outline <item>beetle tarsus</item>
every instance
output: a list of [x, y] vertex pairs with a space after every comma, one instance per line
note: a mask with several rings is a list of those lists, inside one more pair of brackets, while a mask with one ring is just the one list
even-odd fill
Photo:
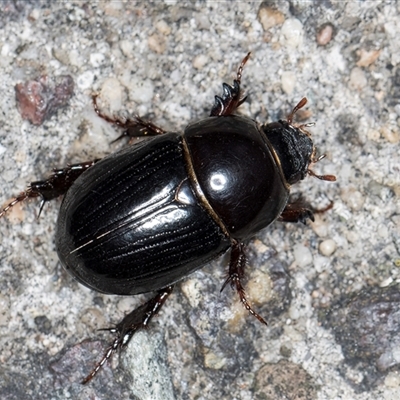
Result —
[[267, 325], [267, 322], [257, 313], [253, 309], [250, 304], [247, 300], [244, 289], [241, 283], [241, 280], [244, 276], [244, 269], [247, 261], [246, 256], [244, 251], [244, 247], [243, 243], [237, 242], [233, 244], [231, 251], [231, 255], [229, 267], [229, 275], [222, 287], [221, 291], [226, 287], [229, 282], [232, 288], [236, 290], [240, 298], [241, 302], [247, 311], [256, 318], [263, 324]]
[[147, 327], [151, 320], [159, 311], [173, 290], [173, 286], [171, 285], [157, 292], [157, 295], [144, 304], [135, 309], [130, 313], [125, 316], [121, 322], [117, 324], [115, 328], [110, 328], [104, 329], [116, 334], [115, 339], [105, 352], [101, 360], [98, 362], [89, 375], [84, 378], [81, 383], [85, 384], [89, 382], [93, 379], [103, 366], [112, 356], [116, 351], [126, 347], [135, 333], [139, 330]]
[[211, 111], [210, 116], [225, 116], [230, 115], [245, 101], [247, 97], [241, 98], [241, 90], [240, 86], [242, 74], [244, 66], [249, 58], [251, 53], [249, 52], [244, 58], [241, 63], [237, 71], [237, 76], [233, 83], [233, 87], [223, 82], [223, 93], [222, 97], [218, 96], [215, 96], [215, 101]]
[[314, 222], [315, 218], [314, 219], [314, 214], [321, 214], [333, 208], [334, 202], [332, 201], [325, 207], [318, 209], [307, 207], [306, 203], [303, 202], [302, 198], [300, 198], [295, 201], [287, 204], [285, 208], [281, 214], [278, 220], [285, 222], [300, 222], [306, 224], [307, 220]]
[[334, 204], [333, 200], [332, 202], [331, 200], [330, 202], [326, 207], [319, 209], [313, 209], [313, 213], [323, 213], [333, 208]]
[[110, 117], [102, 112], [99, 108], [97, 103], [97, 99], [98, 95], [93, 95], [92, 100], [94, 109], [97, 115], [104, 120], [115, 125], [120, 128], [124, 129], [124, 132], [116, 139], [112, 142], [120, 141], [119, 140], [125, 137], [131, 138], [135, 137], [150, 136], [155, 136], [160, 135], [166, 133], [166, 131], [149, 121], [147, 121], [137, 116], [136, 116], [131, 119], [122, 119], [114, 117]]
[[21, 193], [17, 196], [6, 206], [0, 211], [0, 218], [2, 217], [11, 209], [17, 204], [24, 201], [28, 198], [32, 198], [37, 197], [40, 195], [37, 193], [33, 193], [30, 187], [28, 187], [27, 190]]
[[39, 217], [44, 207], [45, 203], [58, 197], [65, 194], [78, 177], [85, 171], [92, 166], [99, 160], [97, 159], [91, 161], [69, 165], [62, 169], [55, 169], [52, 174], [47, 180], [31, 182], [27, 189], [12, 200], [0, 213], [0, 218], [4, 216], [10, 209], [18, 203], [25, 201], [26, 199], [40, 197], [41, 199], [38, 216]]

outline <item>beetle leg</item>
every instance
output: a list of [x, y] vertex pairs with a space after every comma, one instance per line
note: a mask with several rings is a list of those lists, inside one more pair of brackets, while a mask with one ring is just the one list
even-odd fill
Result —
[[82, 173], [95, 164], [98, 160], [69, 165], [65, 168], [61, 169], [55, 169], [52, 174], [47, 180], [31, 182], [27, 189], [14, 198], [9, 204], [0, 211], [0, 218], [4, 216], [14, 205], [29, 198], [33, 198], [40, 197], [41, 199], [39, 214], [40, 215], [45, 203], [66, 193], [73, 183]]
[[249, 52], [243, 59], [237, 71], [237, 76], [233, 83], [233, 87], [223, 82], [223, 93], [222, 97], [218, 96], [215, 96], [215, 101], [213, 106], [211, 110], [210, 116], [224, 116], [231, 115], [246, 99], [246, 97], [241, 98], [241, 90], [240, 86], [243, 68], [249, 58], [251, 53]]
[[292, 203], [288, 203], [278, 219], [285, 222], [300, 222], [306, 224], [307, 220], [309, 219], [314, 222], [314, 212], [310, 209], [305, 207], [303, 203], [297, 202]]
[[334, 203], [332, 202], [327, 206], [323, 208], [319, 209], [313, 209], [307, 208], [305, 204], [299, 199], [292, 203], [288, 203], [279, 218], [279, 220], [286, 222], [301, 222], [305, 225], [308, 219], [314, 222], [314, 214], [319, 213], [323, 213], [327, 211], [332, 208]]
[[102, 367], [112, 356], [117, 350], [125, 348], [128, 344], [134, 334], [139, 330], [147, 327], [151, 320], [159, 311], [173, 290], [173, 286], [169, 286], [159, 291], [158, 291], [156, 296], [144, 304], [135, 309], [130, 313], [125, 316], [121, 322], [117, 324], [115, 328], [105, 329], [117, 334], [112, 344], [107, 349], [102, 358], [96, 365], [89, 375], [84, 378], [81, 383], [85, 384], [92, 380]]
[[101, 112], [97, 104], [97, 99], [98, 95], [92, 95], [93, 106], [95, 111], [100, 118], [121, 128], [125, 131], [116, 139], [113, 142], [117, 141], [124, 137], [130, 137], [153, 136], [160, 135], [166, 133], [166, 131], [152, 123], [141, 118], [136, 116], [132, 119], [121, 119], [113, 117], [112, 118]]
[[221, 292], [226, 286], [229, 283], [234, 290], [235, 288], [238, 294], [239, 294], [240, 300], [246, 309], [252, 315], [258, 319], [263, 324], [267, 325], [267, 323], [259, 314], [254, 311], [249, 303], [246, 298], [244, 289], [241, 283], [241, 280], [244, 276], [244, 269], [247, 261], [246, 256], [244, 250], [244, 243], [235, 242], [231, 248], [231, 252], [229, 268], [229, 275], [222, 287]]

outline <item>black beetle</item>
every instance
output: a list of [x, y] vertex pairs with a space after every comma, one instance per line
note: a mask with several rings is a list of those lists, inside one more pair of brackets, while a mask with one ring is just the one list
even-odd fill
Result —
[[232, 114], [245, 100], [241, 95], [240, 85], [243, 68], [251, 53], [242, 60], [232, 87], [224, 82], [222, 98], [217, 95], [209, 117], [188, 125], [183, 133], [168, 132], [138, 117], [124, 121], [108, 117], [100, 112], [94, 95], [93, 101], [96, 112], [100, 117], [125, 129], [123, 136], [133, 137], [146, 135], [155, 137], [125, 148], [103, 159], [68, 166], [53, 173], [47, 180], [34, 182], [0, 212], [0, 218], [17, 203], [29, 198], [41, 197], [41, 211], [44, 203], [65, 194], [57, 222], [56, 244], [58, 255], [64, 267], [81, 283], [102, 293], [128, 295], [157, 291], [156, 296], [127, 315], [112, 331], [116, 337], [101, 360], [83, 382], [89, 382], [116, 350], [125, 347], [135, 332], [145, 327], [160, 309], [171, 292], [174, 284], [226, 251], [231, 250], [228, 276], [222, 288], [229, 284], [236, 289], [245, 308], [261, 322], [266, 323], [251, 307], [246, 299], [242, 283], [246, 261], [243, 243], [277, 219], [294, 222], [313, 219], [313, 212], [298, 203], [288, 203], [290, 187], [308, 174], [323, 180], [334, 181], [333, 175], [317, 175], [308, 168], [325, 156], [316, 157], [312, 140], [306, 129], [310, 124], [295, 126], [291, 123], [295, 113], [307, 103], [304, 97], [285, 120], [262, 125], [249, 118]]

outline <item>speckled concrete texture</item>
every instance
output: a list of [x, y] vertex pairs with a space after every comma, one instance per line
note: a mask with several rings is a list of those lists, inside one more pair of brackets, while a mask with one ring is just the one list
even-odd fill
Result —
[[[100, 358], [112, 336], [96, 330], [111, 326], [149, 296], [122, 297], [97, 294], [74, 281], [59, 265], [54, 245], [55, 224], [61, 199], [46, 204], [38, 220], [39, 203], [33, 200], [13, 209], [0, 223], [0, 398], [4, 400], [45, 399], [266, 399], [397, 399], [399, 394], [400, 292], [400, 131], [400, 7], [398, 2], [277, 1], [259, 2], [172, 1], [136, 2], [130, 1], [70, 2], [3, 0], [0, 5], [0, 202], [5, 205], [30, 182], [44, 178], [56, 167], [102, 157], [126, 144], [110, 142], [122, 133], [95, 115], [90, 96], [98, 92], [100, 108], [111, 115], [141, 115], [167, 130], [181, 131], [190, 122], [208, 115], [216, 94], [222, 95], [222, 81], [232, 84], [238, 64], [248, 51], [253, 52], [243, 72], [242, 87], [249, 98], [239, 112], [262, 123], [284, 118], [304, 95], [309, 101], [298, 115], [298, 123], [316, 122], [310, 130], [319, 152], [328, 156], [312, 168], [318, 174], [336, 174], [337, 182], [324, 182], [310, 176], [293, 187], [293, 194], [300, 194], [317, 209], [334, 202], [333, 208], [306, 225], [276, 222], [248, 243], [247, 292], [256, 310], [270, 322], [265, 327], [245, 312], [230, 287], [219, 293], [225, 276], [228, 257], [222, 257], [181, 282], [149, 329], [135, 336], [129, 346], [86, 387], [79, 383]], [[72, 77], [75, 91], [69, 101], [37, 126], [22, 118], [16, 103], [15, 85], [46, 76], [52, 80], [63, 75]]]

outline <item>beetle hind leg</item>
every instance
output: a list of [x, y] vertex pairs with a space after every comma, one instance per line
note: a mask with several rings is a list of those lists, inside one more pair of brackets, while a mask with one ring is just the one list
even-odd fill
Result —
[[45, 203], [62, 195], [64, 195], [74, 182], [82, 173], [95, 164], [99, 160], [94, 160], [92, 161], [84, 162], [82, 163], [69, 165], [62, 169], [55, 169], [52, 174], [47, 180], [31, 182], [27, 189], [14, 198], [9, 204], [0, 211], [0, 218], [4, 216], [13, 206], [30, 198], [40, 197], [41, 199], [40, 207], [38, 217], [40, 215]]
[[117, 334], [114, 340], [105, 352], [101, 360], [98, 362], [89, 375], [84, 378], [81, 383], [85, 384], [92, 380], [103, 366], [112, 356], [116, 351], [125, 348], [133, 336], [138, 330], [146, 328], [152, 319], [159, 311], [173, 290], [173, 286], [169, 286], [159, 291], [158, 291], [156, 296], [144, 304], [135, 309], [124, 317], [122, 321], [115, 326], [115, 328], [103, 329]]
[[221, 291], [225, 288], [228, 283], [230, 284], [232, 288], [236, 290], [240, 298], [241, 303], [242, 303], [247, 311], [256, 318], [263, 324], [267, 325], [267, 322], [257, 313], [253, 310], [245, 295], [245, 292], [241, 282], [241, 280], [244, 276], [244, 269], [247, 262], [243, 243], [236, 242], [232, 247], [230, 260], [228, 277], [222, 286]]
[[218, 96], [215, 96], [215, 101], [213, 106], [211, 110], [210, 116], [224, 116], [231, 115], [246, 99], [246, 97], [241, 98], [241, 90], [240, 86], [243, 69], [250, 56], [250, 51], [244, 58], [241, 63], [237, 71], [237, 76], [233, 83], [233, 87], [223, 82], [223, 93], [222, 97]]

